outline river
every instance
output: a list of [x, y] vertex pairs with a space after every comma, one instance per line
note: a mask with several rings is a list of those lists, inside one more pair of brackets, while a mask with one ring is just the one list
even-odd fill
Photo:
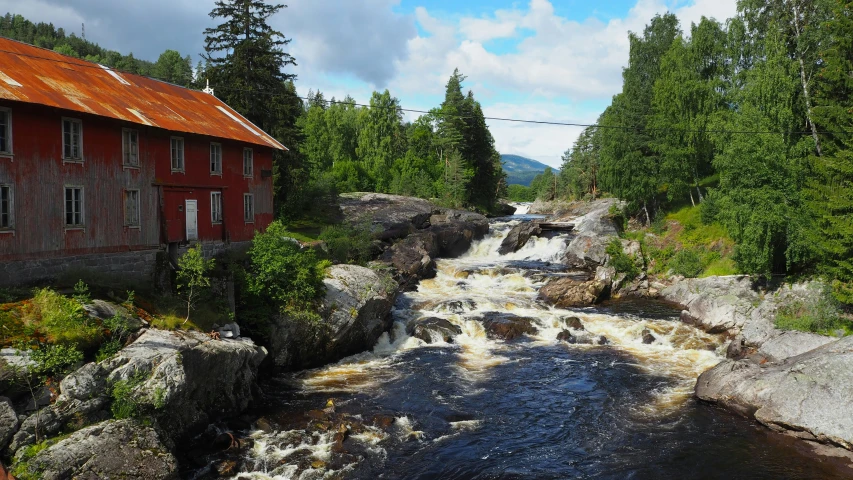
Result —
[[[501, 257], [496, 251], [511, 225], [530, 217], [512, 217], [493, 221], [491, 233], [458, 259], [439, 260], [437, 277], [421, 283], [417, 291], [401, 295], [393, 311], [395, 326], [379, 340], [373, 351], [350, 357], [328, 367], [279, 376], [263, 382], [264, 405], [254, 413], [263, 429], [245, 431], [250, 446], [218, 455], [217, 462], [228, 458], [235, 470], [226, 475], [242, 479], [396, 478], [415, 479], [716, 478], [816, 479], [841, 478], [833, 469], [801, 451], [795, 442], [742, 418], [697, 401], [691, 396], [697, 376], [723, 359], [724, 340], [679, 322], [677, 309], [649, 301], [622, 301], [595, 308], [568, 311], [551, 308], [536, 300], [538, 290], [549, 275], [567, 274], [556, 263], [565, 248], [566, 236], [533, 239], [518, 252]], [[508, 342], [488, 338], [479, 319], [486, 312], [503, 312], [534, 319], [538, 333]], [[463, 330], [451, 343], [427, 343], [406, 334], [406, 324], [421, 317], [443, 317]], [[578, 345], [556, 340], [567, 317], [580, 317], [587, 335], [608, 340], [607, 345]], [[190, 475], [195, 478], [218, 478], [211, 465]], [[643, 344], [642, 333], [647, 328], [656, 339], [652, 344]]]

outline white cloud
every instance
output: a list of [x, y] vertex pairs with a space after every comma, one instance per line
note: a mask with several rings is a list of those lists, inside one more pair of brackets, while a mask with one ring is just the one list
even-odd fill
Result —
[[[402, 93], [403, 98], [420, 94], [441, 94], [448, 75], [457, 67], [469, 78], [469, 82], [482, 83], [490, 89], [508, 96], [523, 99], [524, 107], [516, 110], [521, 118], [564, 120], [576, 120], [581, 116], [592, 124], [600, 112], [576, 112], [543, 103], [541, 108], [529, 106], [530, 97], [568, 104], [579, 101], [606, 100], [621, 90], [623, 68], [627, 65], [629, 48], [628, 31], [640, 32], [654, 15], [664, 13], [669, 9], [663, 0], [639, 0], [625, 17], [603, 22], [595, 18], [577, 21], [557, 16], [549, 0], [530, 0], [525, 7], [498, 11], [489, 17], [442, 20], [431, 15], [426, 8], [418, 8], [416, 16], [417, 22], [428, 35], [418, 36], [408, 41], [409, 59], [399, 61], [397, 77], [391, 82], [392, 91]], [[506, 127], [489, 122], [501, 152], [525, 154], [552, 164], [575, 139], [581, 130], [564, 127], [520, 126]], [[697, 0], [693, 3], [673, 8], [684, 30], [689, 32], [691, 22], [698, 22], [702, 15], [724, 20], [736, 13], [736, 0]], [[499, 38], [513, 38], [523, 29], [532, 33], [519, 42], [514, 53], [492, 53], [487, 47], [487, 41]], [[499, 108], [476, 91], [487, 112]], [[506, 112], [508, 103], [499, 107]]]

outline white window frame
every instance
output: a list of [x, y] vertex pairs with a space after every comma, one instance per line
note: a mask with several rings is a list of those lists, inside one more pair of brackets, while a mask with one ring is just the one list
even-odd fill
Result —
[[[141, 193], [139, 189], [125, 189], [123, 202], [124, 210], [124, 225], [129, 228], [141, 228]], [[135, 222], [128, 218], [128, 208], [129, 194], [135, 193], [136, 213], [136, 217]]]
[[211, 220], [212, 224], [217, 225], [223, 223], [222, 203], [222, 191], [215, 191], [211, 193]]
[[252, 178], [254, 175], [254, 163], [253, 148], [243, 148], [243, 176], [247, 178]]
[[[124, 128], [122, 130], [122, 163], [124, 167], [135, 168], [140, 168], [139, 131], [134, 129]], [[134, 162], [130, 156], [134, 154], [132, 147], [130, 152], [128, 151], [128, 147], [134, 145], [130, 140], [130, 135], [135, 134], [135, 153], [136, 157]]]
[[[13, 233], [15, 228], [15, 212], [14, 189], [14, 185], [10, 184], [0, 183], [0, 190], [4, 189], [8, 189], [9, 194], [8, 203], [8, 225], [4, 226], [0, 223], [0, 233]], [[0, 208], [2, 208], [2, 203], [0, 203]], [[2, 210], [0, 210], [0, 214], [2, 214]]]
[[[66, 230], [71, 230], [84, 229], [86, 224], [85, 210], [85, 188], [81, 185], [64, 185], [62, 201], [63, 201], [63, 221]], [[69, 189], [80, 189], [80, 212], [72, 212], [72, 215], [79, 214], [80, 219], [80, 223], [71, 224], [67, 223], [68, 219], [68, 214], [67, 193]]]
[[244, 222], [248, 224], [250, 223], [254, 223], [255, 219], [254, 195], [250, 193], [244, 193], [243, 197], [244, 199]]
[[[170, 139], [170, 147], [171, 169], [172, 173], [185, 173], [185, 142], [183, 137], [173, 136]], [[175, 147], [175, 141], [179, 142], [180, 147], [179, 152], [179, 164], [176, 168], [176, 151], [178, 151]]]
[[12, 108], [0, 107], [0, 112], [5, 112], [7, 115], [6, 135], [7, 141], [7, 150], [0, 150], [0, 157], [11, 157], [14, 155], [13, 140], [13, 121]]
[[[210, 145], [210, 168], [211, 166], [210, 174], [213, 176], [222, 176], [223, 164], [223, 158], [222, 147], [221, 143], [211, 142]], [[216, 157], [215, 154], [219, 154]]]
[[[61, 119], [61, 131], [62, 139], [61, 143], [62, 147], [62, 158], [64, 163], [84, 163], [83, 144], [84, 137], [83, 136], [82, 120], [77, 118], [63, 117]], [[79, 129], [78, 150], [78, 157], [71, 156], [71, 157], [66, 156], [66, 135], [65, 126], [66, 122], [70, 122], [70, 125], [77, 124]], [[72, 141], [72, 149], [73, 147], [73, 139]], [[73, 127], [72, 129], [72, 135], [73, 133]]]

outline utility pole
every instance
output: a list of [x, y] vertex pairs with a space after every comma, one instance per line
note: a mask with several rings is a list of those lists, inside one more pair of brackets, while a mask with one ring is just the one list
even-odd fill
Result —
[[86, 37], [85, 32], [85, 23], [82, 23], [82, 38], [85, 42]]

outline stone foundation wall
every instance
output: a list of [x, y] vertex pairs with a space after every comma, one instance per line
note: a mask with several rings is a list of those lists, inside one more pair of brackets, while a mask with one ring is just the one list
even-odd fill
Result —
[[105, 254], [104, 253], [8, 262], [0, 262], [0, 287], [6, 287], [32, 284], [37, 282], [55, 280], [66, 275], [94, 276], [101, 277], [113, 277], [121, 283], [149, 283], [153, 281], [156, 263], [156, 257], [159, 249]]

